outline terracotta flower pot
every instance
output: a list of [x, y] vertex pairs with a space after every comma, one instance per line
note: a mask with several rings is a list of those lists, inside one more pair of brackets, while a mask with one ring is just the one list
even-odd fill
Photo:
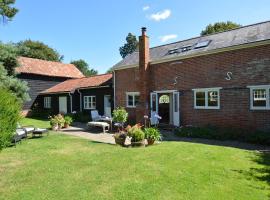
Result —
[[149, 145], [153, 145], [155, 141], [154, 139], [147, 139], [148, 146]]
[[69, 128], [70, 125], [66, 123], [64, 124], [64, 128]]
[[57, 131], [58, 129], [58, 125], [55, 125], [50, 128], [54, 131]]

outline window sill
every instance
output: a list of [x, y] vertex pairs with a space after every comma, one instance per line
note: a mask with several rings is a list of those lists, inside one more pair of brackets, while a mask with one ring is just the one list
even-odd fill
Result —
[[194, 109], [203, 110], [218, 110], [221, 108], [219, 107], [194, 107]]
[[270, 107], [253, 107], [249, 109], [252, 111], [254, 111], [259, 110], [257, 111], [263, 110], [261, 111], [266, 110], [270, 110]]
[[97, 108], [84, 108], [84, 110], [95, 110]]
[[136, 106], [126, 106], [126, 108], [136, 108]]

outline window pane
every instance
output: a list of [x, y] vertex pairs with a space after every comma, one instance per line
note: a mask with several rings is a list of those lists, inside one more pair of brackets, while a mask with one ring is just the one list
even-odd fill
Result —
[[135, 100], [135, 105], [136, 107], [139, 103], [139, 95], [136, 95], [134, 96]]
[[256, 107], [266, 107], [266, 89], [254, 89], [253, 92], [253, 106]]
[[205, 106], [205, 92], [196, 92], [196, 106]]
[[128, 95], [128, 106], [133, 106], [133, 95]]
[[162, 95], [159, 99], [159, 104], [166, 104], [170, 103], [170, 99], [169, 95]]
[[210, 106], [217, 107], [218, 105], [218, 92], [216, 91], [209, 91], [208, 94], [208, 106], [209, 106], [212, 107]]

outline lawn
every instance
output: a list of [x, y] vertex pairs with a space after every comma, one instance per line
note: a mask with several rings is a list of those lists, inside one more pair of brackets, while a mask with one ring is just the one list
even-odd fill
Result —
[[[42, 138], [25, 140], [16, 147], [7, 148], [0, 152], [0, 199], [18, 199], [22, 200], [41, 199], [167, 199], [194, 199], [217, 200], [221, 199], [254, 200], [260, 200], [269, 199], [270, 191], [270, 155], [251, 151], [228, 147], [182, 142], [166, 142], [146, 148], [124, 148], [113, 145], [102, 144], [53, 132], [49, 135]], [[48, 126], [48, 122], [43, 122], [26, 119], [23, 124], [37, 124], [44, 127]]]

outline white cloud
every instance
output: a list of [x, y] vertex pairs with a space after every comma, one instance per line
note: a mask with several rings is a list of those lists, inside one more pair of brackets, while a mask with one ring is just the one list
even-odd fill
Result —
[[150, 16], [150, 19], [157, 21], [164, 20], [168, 18], [169, 16], [170, 18], [171, 13], [172, 12], [168, 9], [165, 10], [160, 12], [154, 13]]
[[179, 36], [175, 34], [170, 34], [168, 35], [160, 36], [159, 38], [162, 43], [163, 41], [163, 43], [173, 39], [175, 39]]
[[143, 9], [142, 7], [143, 11], [146, 11], [150, 9], [150, 6], [146, 5], [148, 6], [144, 6]]

